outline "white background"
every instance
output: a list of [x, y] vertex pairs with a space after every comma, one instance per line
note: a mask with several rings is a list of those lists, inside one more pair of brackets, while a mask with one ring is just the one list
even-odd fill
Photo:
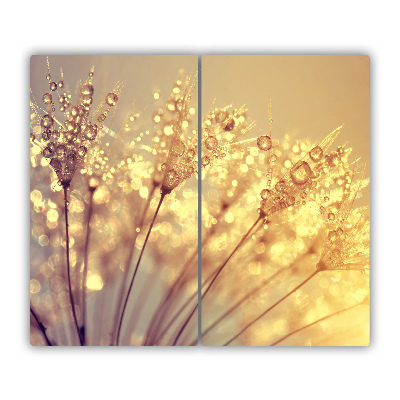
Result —
[[[113, 399], [125, 398], [146, 399], [222, 399], [289, 398], [293, 396], [316, 399], [351, 398], [394, 398], [398, 397], [399, 322], [399, 175], [399, 41], [398, 14], [394, 2], [384, 1], [371, 3], [346, 1], [326, 2], [278, 2], [274, 4], [258, 1], [216, 3], [204, 0], [199, 2], [76, 2], [3, 2], [0, 28], [2, 45], [0, 98], [2, 123], [0, 163], [1, 173], [1, 246], [0, 315], [1, 373], [0, 398], [61, 399]], [[70, 348], [31, 348], [29, 344], [29, 316], [27, 312], [29, 272], [29, 182], [28, 137], [29, 59], [32, 54], [69, 54], [75, 54], [230, 54], [368, 54], [371, 58], [371, 202], [372, 206], [371, 315], [371, 345], [367, 348]]]

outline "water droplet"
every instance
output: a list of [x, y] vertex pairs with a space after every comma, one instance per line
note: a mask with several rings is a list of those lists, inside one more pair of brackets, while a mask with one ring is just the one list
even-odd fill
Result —
[[202, 157], [202, 166], [204, 167], [210, 164], [210, 158], [206, 155]]
[[104, 114], [100, 114], [97, 119], [97, 121], [102, 122], [104, 122], [105, 118], [106, 120], [106, 115]]
[[106, 97], [105, 102], [110, 106], [115, 106], [118, 101], [118, 96], [114, 93], [109, 93]]
[[51, 82], [50, 85], [50, 89], [51, 91], [55, 91], [57, 88], [57, 84], [55, 82]]
[[53, 143], [49, 143], [43, 150], [43, 156], [47, 158], [49, 158], [54, 157], [55, 153], [55, 145]]
[[303, 161], [299, 161], [290, 171], [290, 175], [294, 184], [298, 185], [302, 185], [306, 183], [310, 178], [312, 171], [310, 167], [307, 163]]
[[194, 149], [189, 149], [187, 153], [188, 158], [192, 158], [194, 157], [196, 153]]
[[324, 199], [325, 202], [328, 202], [329, 201], [329, 197], [325, 196]]
[[265, 200], [269, 197], [271, 193], [270, 190], [266, 189], [263, 189], [260, 194], [261, 198], [264, 200]]
[[65, 99], [64, 95], [59, 95], [58, 98], [59, 103], [63, 104], [64, 103], [66, 99]]
[[318, 146], [317, 146], [313, 148], [309, 153], [310, 158], [315, 162], [320, 161], [323, 155], [323, 150]]
[[95, 123], [94, 125], [88, 124], [83, 134], [83, 136], [86, 140], [90, 140], [90, 141], [95, 139], [97, 135], [97, 126]]
[[44, 130], [42, 133], [42, 138], [45, 142], [46, 141], [50, 140], [51, 135], [51, 131], [49, 130]]
[[339, 227], [337, 230], [338, 235], [341, 236], [343, 233], [343, 229]]
[[136, 228], [136, 232], [139, 233], [140, 232], [140, 228]]
[[52, 100], [52, 95], [49, 93], [47, 93], [43, 95], [42, 100], [44, 104], [51, 104]]
[[164, 162], [161, 166], [161, 170], [164, 171], [166, 170], [167, 164], [165, 163]]
[[328, 219], [329, 221], [333, 221], [335, 219], [335, 215], [333, 213], [329, 213], [328, 215]]
[[56, 173], [61, 171], [62, 169], [62, 165], [60, 161], [56, 158], [52, 158], [54, 159], [51, 159], [50, 164]]
[[328, 234], [328, 240], [331, 241], [335, 241], [337, 237], [337, 232], [335, 231], [330, 231]]
[[76, 124], [74, 122], [70, 121], [69, 120], [66, 124], [67, 131], [70, 132], [74, 132], [75, 128], [76, 128]]
[[275, 190], [277, 190], [279, 192], [283, 192], [287, 189], [286, 182], [282, 180], [278, 182], [277, 183], [275, 186]]
[[[260, 150], [267, 151], [271, 149], [272, 145], [272, 141], [270, 137], [268, 136], [261, 136], [257, 138], [257, 145]], [[272, 156], [271, 157], [272, 159]]]
[[205, 145], [208, 150], [213, 150], [217, 148], [218, 144], [218, 143], [217, 139], [213, 136], [209, 136], [205, 141]]
[[185, 150], [185, 144], [180, 139], [176, 139], [172, 142], [171, 147], [171, 152], [173, 156], [182, 156]]
[[51, 76], [52, 75], [48, 74], [47, 73], [46, 78], [49, 82], [51, 80]]
[[61, 144], [57, 146], [56, 152], [57, 158], [62, 159], [66, 156], [66, 154], [67, 150], [65, 145], [64, 145]]
[[277, 158], [277, 155], [276, 154], [272, 154], [269, 159], [268, 162], [272, 164], [276, 162]]
[[60, 82], [59, 80], [58, 86], [59, 88], [63, 88], [64, 87], [64, 83], [62, 79]]
[[78, 155], [82, 157], [87, 153], [87, 148], [84, 146], [80, 146], [78, 149]]
[[93, 85], [89, 83], [86, 83], [81, 86], [81, 93], [85, 96], [92, 96], [94, 91], [94, 89]]
[[75, 152], [73, 151], [74, 152], [70, 152], [67, 157], [67, 168], [69, 169], [73, 169], [76, 165], [77, 161], [77, 157]]
[[167, 172], [167, 173], [164, 180], [164, 186], [169, 189], [171, 189], [175, 187], [178, 184], [179, 180], [179, 176], [175, 170], [173, 169], [172, 169]]
[[[291, 196], [287, 196], [286, 195], [285, 200], [288, 206], [293, 206], [295, 203], [295, 197]], [[305, 202], [304, 203], [305, 205]]]
[[41, 120], [41, 126], [44, 128], [50, 128], [53, 124], [54, 120], [53, 119], [50, 115], [47, 114], [43, 116]]
[[79, 111], [77, 107], [72, 107], [70, 110], [71, 116], [73, 117], [77, 117], [79, 113]]
[[331, 254], [330, 260], [329, 261], [335, 264], [339, 261], [340, 257], [340, 251], [338, 249], [334, 249]]
[[[100, 184], [100, 183], [98, 179], [94, 177], [91, 177], [89, 181], [89, 187], [93, 192]], [[78, 151], [79, 153], [79, 150]]]
[[231, 131], [235, 126], [235, 119], [233, 117], [229, 117], [223, 121], [222, 125], [224, 130], [227, 131]]

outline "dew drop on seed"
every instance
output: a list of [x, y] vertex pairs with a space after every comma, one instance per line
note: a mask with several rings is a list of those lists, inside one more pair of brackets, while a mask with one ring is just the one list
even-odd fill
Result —
[[278, 182], [277, 183], [275, 186], [275, 190], [279, 191], [277, 192], [282, 192], [286, 190], [286, 183], [282, 180]]
[[110, 106], [115, 106], [118, 101], [118, 96], [114, 93], [109, 93], [106, 97], [105, 102]]
[[78, 108], [76, 107], [72, 107], [70, 110], [71, 115], [74, 117], [78, 116], [79, 112]]
[[295, 165], [290, 171], [290, 175], [294, 184], [298, 185], [302, 185], [306, 183], [310, 178], [312, 171], [309, 165], [304, 161], [299, 161], [299, 162], [295, 164]]
[[179, 177], [177, 173], [174, 169], [170, 169], [166, 175], [165, 181], [165, 185], [167, 188], [171, 188], [176, 186], [177, 185], [179, 181]]
[[329, 213], [328, 215], [328, 219], [329, 221], [333, 221], [335, 219], [335, 215], [333, 213]]
[[215, 150], [218, 145], [218, 143], [217, 139], [213, 136], [209, 136], [205, 141], [205, 145], [208, 150]]
[[56, 158], [53, 158], [50, 162], [50, 164], [56, 173], [57, 172], [58, 172], [62, 170], [62, 165], [60, 161]]
[[185, 144], [179, 139], [177, 139], [173, 141], [171, 145], [171, 151], [172, 155], [177, 156], [182, 156], [185, 150]]
[[52, 82], [51, 81], [50, 86], [51, 91], [55, 91], [57, 88], [57, 84], [54, 82]]
[[81, 93], [85, 96], [92, 96], [94, 91], [93, 85], [90, 84], [90, 83], [86, 83], [81, 86]]
[[323, 155], [323, 150], [318, 146], [317, 146], [313, 148], [309, 153], [310, 158], [315, 162], [320, 161]]
[[[257, 138], [257, 145], [260, 150], [267, 151], [271, 149], [272, 145], [272, 141], [270, 137], [265, 135], [266, 136], [261, 136]], [[271, 157], [272, 159], [272, 156]]]
[[235, 126], [235, 121], [233, 117], [229, 117], [223, 121], [222, 125], [224, 130], [227, 131], [231, 131]]
[[276, 162], [277, 158], [277, 155], [276, 154], [272, 154], [269, 159], [268, 162], [272, 164]]
[[261, 198], [264, 200], [266, 200], [270, 195], [270, 190], [266, 189], [263, 189], [260, 194]]
[[193, 158], [195, 155], [196, 154], [194, 149], [189, 149], [187, 155], [189, 158]]
[[47, 104], [51, 104], [52, 100], [52, 95], [49, 93], [45, 93], [47, 94], [44, 94], [42, 99], [43, 103], [47, 105]]
[[328, 234], [328, 240], [331, 241], [335, 241], [337, 237], [337, 232], [335, 231], [330, 231]]
[[41, 126], [44, 128], [49, 128], [51, 127], [53, 123], [53, 118], [49, 115], [47, 114], [43, 116], [41, 120]]
[[84, 146], [80, 146], [78, 149], [78, 155], [82, 157], [87, 153], [87, 148]]
[[204, 167], [210, 164], [210, 158], [206, 155], [202, 157], [202, 166]]

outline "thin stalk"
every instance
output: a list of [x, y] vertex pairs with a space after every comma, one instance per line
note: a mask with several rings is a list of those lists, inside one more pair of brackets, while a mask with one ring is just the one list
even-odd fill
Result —
[[90, 224], [93, 211], [93, 202], [94, 192], [96, 188], [89, 187], [89, 192], [90, 192], [88, 213], [87, 220], [86, 238], [85, 242], [84, 255], [84, 261], [82, 291], [83, 291], [82, 314], [82, 324], [81, 333], [84, 345], [86, 343], [86, 292], [87, 286], [88, 264], [88, 259], [89, 251], [88, 253], [89, 246], [90, 230]]
[[342, 313], [349, 310], [357, 307], [363, 304], [363, 302], [361, 302], [354, 305], [338, 311], [319, 319], [311, 323], [293, 331], [271, 344], [270, 346], [275, 346], [289, 337], [305, 329], [325, 320]]
[[117, 334], [116, 344], [118, 347], [119, 343], [119, 340], [122, 323], [127, 304], [136, 275], [139, 266], [149, 237], [153, 226], [157, 216], [162, 203], [167, 193], [161, 191], [161, 195], [160, 200], [152, 220], [149, 227], [140, 255], [135, 268], [134, 272], [125, 300], [120, 319]]
[[[125, 265], [124, 272], [119, 293], [120, 293], [117, 303], [115, 313], [115, 319], [117, 319], [121, 309], [124, 294], [126, 290], [126, 283], [128, 280], [129, 273], [135, 248], [135, 245], [138, 234], [141, 230], [144, 224], [145, 218], [152, 199], [157, 185], [153, 183], [148, 197], [140, 220], [138, 225], [134, 231], [131, 242], [130, 251]], [[136, 230], [139, 229], [139, 232]]]
[[[235, 254], [244, 243], [253, 230], [259, 222], [264, 216], [260, 215], [244, 236], [224, 263], [221, 265], [203, 294], [202, 293], [201, 300], [206, 295], [213, 285], [220, 274], [234, 254]], [[177, 342], [190, 320], [194, 314], [198, 307], [198, 302], [194, 309], [187, 319], [183, 325], [174, 341], [173, 345], [176, 345]]]
[[48, 338], [46, 332], [46, 328], [43, 324], [39, 319], [38, 317], [31, 306], [30, 309], [30, 311], [32, 315], [37, 323], [45, 339], [47, 346], [53, 346], [49, 339]]
[[[160, 304], [153, 317], [146, 334], [146, 338], [144, 342], [145, 346], [153, 336], [153, 332], [157, 332], [162, 325], [171, 306], [171, 302], [170, 300], [175, 290], [179, 290], [182, 286], [183, 278], [188, 268], [194, 260], [198, 253], [198, 246], [186, 262], [181, 273], [170, 289], [166, 297]], [[205, 245], [212, 236], [215, 231], [214, 229], [210, 232], [209, 232], [203, 241], [201, 247]], [[190, 299], [194, 298], [197, 294], [196, 292]], [[186, 308], [188, 303], [187, 301], [184, 308]], [[176, 318], [172, 318], [174, 322]], [[177, 317], [180, 314], [176, 314]], [[159, 319], [160, 314], [161, 318]]]
[[73, 317], [76, 329], [78, 334], [80, 345], [83, 346], [83, 341], [78, 324], [76, 315], [74, 299], [73, 299], [71, 283], [70, 269], [69, 246], [69, 242], [68, 219], [68, 203], [67, 196], [68, 186], [64, 186], [64, 192], [65, 214], [66, 236], [66, 250], [67, 266], [68, 286], [69, 294], [72, 310]]
[[321, 270], [317, 269], [307, 278], [293, 289], [287, 294], [278, 301], [271, 306], [270, 307], [251, 322], [244, 327], [240, 332], [224, 344], [224, 346], [228, 346], [230, 343], [236, 339], [244, 332], [250, 327], [264, 316], [282, 302], [288, 297], [295, 292], [304, 285], [318, 273]]
[[275, 273], [271, 276], [263, 281], [260, 285], [256, 287], [249, 292], [243, 297], [239, 300], [223, 314], [202, 333], [202, 339], [214, 328], [227, 317], [233, 312], [244, 302], [249, 298], [253, 296], [258, 293], [274, 280], [282, 273], [286, 270], [290, 268], [290, 266], [288, 266], [280, 269]]
[[[143, 345], [147, 345], [153, 337], [153, 333], [158, 331], [162, 325], [165, 319], [172, 304], [170, 300], [175, 290], [179, 290], [183, 285], [183, 278], [187, 271], [189, 267], [192, 263], [198, 254], [198, 245], [196, 249], [192, 254], [186, 262], [178, 278], [174, 283], [170, 289], [165, 299], [161, 301], [159, 306], [156, 311], [150, 323], [146, 333], [145, 338]], [[220, 222], [222, 218], [240, 196], [237, 196], [230, 204], [225, 206], [216, 218], [217, 222], [207, 233], [201, 244], [201, 248], [203, 248], [210, 238], [215, 234], [216, 230], [216, 225]]]

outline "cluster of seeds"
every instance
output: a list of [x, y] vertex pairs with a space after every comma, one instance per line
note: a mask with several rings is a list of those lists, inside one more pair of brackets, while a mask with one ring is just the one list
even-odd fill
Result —
[[56, 173], [59, 180], [59, 184], [65, 187], [69, 186], [75, 172], [87, 153], [90, 145], [96, 138], [103, 127], [103, 123], [112, 107], [116, 105], [118, 101], [118, 95], [115, 93], [110, 93], [106, 96], [105, 103], [100, 109], [96, 122], [90, 121], [89, 115], [93, 101], [94, 88], [92, 83], [93, 71], [91, 71], [88, 78], [83, 85], [81, 85], [79, 98], [75, 106], [70, 107], [69, 97], [64, 93], [59, 95], [60, 111], [64, 112], [64, 124], [58, 122], [55, 117], [55, 108], [51, 92], [55, 92], [64, 86], [63, 81], [60, 81], [58, 85], [51, 81], [50, 71], [47, 76], [49, 82], [50, 92], [45, 94], [42, 99], [47, 109], [47, 113], [40, 117], [40, 109], [37, 105], [33, 108], [40, 119], [41, 136], [40, 140], [35, 136], [30, 138], [41, 147], [43, 156], [48, 160], [50, 165]]

